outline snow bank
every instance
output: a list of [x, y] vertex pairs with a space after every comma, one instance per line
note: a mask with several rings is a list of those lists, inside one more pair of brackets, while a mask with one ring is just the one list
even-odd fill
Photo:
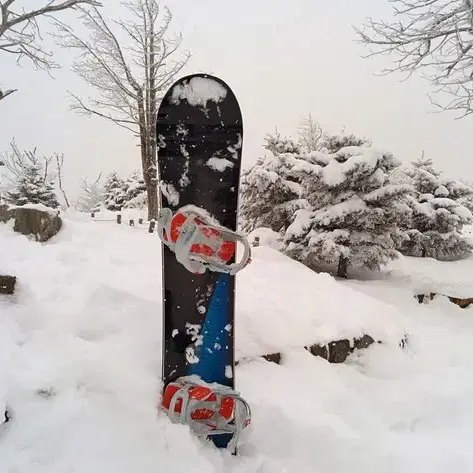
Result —
[[401, 257], [397, 260], [390, 263], [388, 267], [392, 278], [403, 280], [409, 285], [416, 294], [427, 294], [431, 292], [459, 298], [469, 298], [473, 297], [473, 254], [469, 257], [462, 260], [450, 262], [439, 261], [432, 258]]
[[[252, 407], [253, 425], [243, 433], [241, 455], [234, 458], [199, 442], [185, 426], [172, 425], [164, 415], [156, 414], [160, 384], [161, 328], [160, 244], [156, 236], [124, 226], [82, 220], [82, 215], [66, 212], [62, 232], [45, 244], [33, 242], [0, 223], [0, 269], [19, 278], [16, 295], [0, 298], [0, 403], [8, 402], [15, 416], [10, 428], [0, 438], [0, 473], [90, 473], [171, 472], [241, 473], [388, 472], [440, 473], [454, 465], [456, 473], [470, 473], [473, 460], [470, 440], [473, 435], [473, 378], [471, 372], [473, 324], [472, 309], [463, 310], [439, 297], [424, 307], [390, 281], [339, 282], [327, 275], [317, 274], [265, 246], [254, 249], [254, 262], [238, 275], [237, 340], [239, 355], [285, 350], [282, 366], [259, 360], [241, 362], [236, 371], [237, 386]], [[300, 343], [327, 340], [333, 336], [357, 336], [366, 330], [387, 342], [352, 356], [347, 364], [333, 365], [304, 351]], [[409, 316], [409, 347], [403, 352], [396, 345], [406, 325], [395, 306]]]
[[326, 273], [318, 274], [274, 249], [262, 246], [253, 249], [253, 261], [237, 278], [238, 300], [236, 326], [236, 358], [242, 358], [295, 349], [316, 343], [322, 345], [335, 340], [358, 338], [367, 334], [378, 340], [397, 345], [404, 336], [407, 324], [406, 320], [400, 312], [392, 306], [365, 295], [342, 285]]

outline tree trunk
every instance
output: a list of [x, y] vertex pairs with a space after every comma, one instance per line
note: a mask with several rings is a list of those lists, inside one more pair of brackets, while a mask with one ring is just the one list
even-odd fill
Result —
[[148, 220], [157, 219], [158, 213], [158, 197], [157, 188], [156, 184], [152, 181], [150, 185], [147, 185], [148, 207]]
[[339, 259], [338, 269], [337, 274], [338, 277], [346, 279], [348, 278], [348, 271], [349, 259], [342, 255], [341, 255]]
[[156, 76], [157, 72], [156, 59], [156, 37], [154, 28], [155, 24], [150, 14], [149, 23], [149, 60], [147, 64], [147, 89], [146, 98], [147, 102], [146, 106], [147, 114], [147, 143], [149, 182], [150, 189], [148, 195], [149, 206], [148, 210], [150, 218], [157, 218], [158, 210], [158, 198], [157, 187], [158, 183], [157, 168], [157, 149], [156, 128], [157, 108], [156, 85]]

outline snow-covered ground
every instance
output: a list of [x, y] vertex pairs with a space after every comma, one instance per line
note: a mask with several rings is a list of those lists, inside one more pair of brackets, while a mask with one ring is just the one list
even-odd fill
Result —
[[[38, 244], [12, 232], [8, 225], [0, 224], [0, 272], [19, 277], [15, 296], [0, 296], [0, 406], [8, 402], [15, 419], [0, 431], [0, 473], [36, 473], [207, 472], [269, 473], [358, 472], [472, 472], [473, 454], [468, 442], [473, 436], [473, 363], [473, 308], [462, 310], [441, 297], [424, 306], [417, 303], [406, 279], [386, 272], [380, 280], [338, 282], [327, 275], [318, 275], [265, 246], [254, 250], [254, 262], [238, 276], [236, 336], [238, 357], [246, 359], [236, 369], [237, 387], [253, 407], [253, 425], [244, 432], [241, 455], [235, 458], [201, 443], [183, 426], [171, 424], [165, 416], [157, 413], [161, 349], [161, 308], [160, 247], [158, 239], [144, 229], [90, 221], [90, 217], [69, 213], [62, 232], [47, 244]], [[333, 365], [304, 351], [302, 344], [359, 335], [367, 332], [384, 341], [352, 356], [346, 364]], [[277, 350], [285, 352], [282, 366], [250, 357]], [[397, 342], [407, 330], [410, 344], [402, 351]], [[427, 269], [431, 276], [437, 266]]]

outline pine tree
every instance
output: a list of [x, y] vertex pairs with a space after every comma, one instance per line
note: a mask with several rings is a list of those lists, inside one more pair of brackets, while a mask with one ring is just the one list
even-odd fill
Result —
[[8, 193], [6, 199], [12, 204], [20, 206], [28, 204], [41, 204], [51, 208], [56, 209], [60, 206], [55, 192], [53, 183], [49, 181], [45, 178], [44, 171], [38, 163], [24, 164], [21, 169], [21, 173], [13, 190]]
[[293, 222], [286, 231], [283, 250], [290, 256], [315, 269], [321, 263], [338, 265], [338, 277], [347, 277], [349, 267], [364, 267], [370, 270], [378, 270], [383, 265], [398, 256], [397, 247], [406, 236], [400, 227], [408, 223], [410, 216], [410, 208], [402, 202], [402, 198], [414, 190], [408, 185], [394, 185], [389, 182], [388, 175], [399, 163], [392, 154], [372, 149], [352, 146], [327, 156], [325, 165], [319, 166], [318, 172], [312, 173], [303, 182], [303, 192], [310, 207], [296, 211]]
[[276, 232], [285, 231], [291, 221], [294, 212], [298, 209], [307, 207], [307, 203], [302, 194], [301, 182], [308, 173], [315, 172], [316, 168], [315, 164], [319, 155], [317, 152], [305, 155], [299, 154], [300, 149], [296, 143], [290, 139], [282, 139], [277, 135], [267, 135], [265, 146], [272, 154], [258, 160], [256, 164], [242, 173], [240, 196], [240, 213], [241, 229], [248, 233], [259, 227], [269, 228]]
[[297, 155], [301, 154], [301, 147], [297, 142], [290, 138], [281, 138], [279, 131], [274, 134], [266, 134], [264, 148], [271, 152], [275, 156], [280, 154], [289, 153]]
[[118, 176], [116, 172], [113, 172], [108, 175], [104, 185], [104, 189], [103, 204], [106, 209], [112, 211], [117, 211], [121, 210], [125, 202], [125, 182]]
[[146, 207], [147, 203], [146, 185], [144, 180], [142, 176], [139, 172], [135, 170], [130, 175], [125, 181], [124, 187], [125, 187], [124, 205], [122, 206], [125, 208], [141, 208]]
[[412, 228], [408, 231], [409, 239], [401, 248], [402, 253], [412, 256], [430, 257], [441, 260], [453, 260], [462, 258], [470, 254], [473, 247], [461, 234], [463, 226], [473, 222], [472, 212], [462, 204], [462, 200], [473, 194], [472, 189], [460, 182], [445, 178], [441, 180], [440, 173], [435, 171], [431, 163], [427, 166], [413, 166], [411, 173], [414, 186], [418, 194], [416, 198], [410, 198], [410, 204], [413, 210]]
[[329, 153], [335, 153], [343, 148], [352, 147], [350, 146], [359, 147], [370, 147], [372, 142], [368, 139], [363, 137], [358, 137], [353, 134], [346, 134], [344, 130], [340, 133], [324, 133], [320, 141], [320, 149]]

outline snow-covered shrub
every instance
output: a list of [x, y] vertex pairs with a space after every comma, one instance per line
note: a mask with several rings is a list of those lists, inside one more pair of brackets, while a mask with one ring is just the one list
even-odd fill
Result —
[[463, 204], [464, 200], [473, 195], [473, 190], [462, 182], [440, 177], [440, 173], [435, 172], [431, 166], [414, 166], [410, 174], [413, 180], [413, 185], [418, 193], [416, 197], [409, 198], [413, 212], [412, 225], [408, 231], [409, 239], [401, 248], [402, 253], [412, 256], [430, 257], [441, 260], [451, 260], [460, 259], [470, 254], [473, 248], [468, 240], [463, 237], [462, 230], [463, 226], [473, 223], [473, 217], [471, 211]]
[[305, 196], [308, 205], [296, 211], [293, 221], [286, 231], [283, 249], [288, 255], [310, 267], [317, 267], [319, 263], [338, 264], [338, 276], [347, 277], [348, 267], [364, 267], [374, 271], [399, 255], [396, 249], [406, 237], [405, 232], [401, 230], [402, 226], [406, 226], [411, 214], [409, 206], [402, 202], [402, 198], [413, 191], [412, 187], [404, 184], [396, 185], [389, 182], [388, 175], [399, 163], [391, 153], [356, 146], [343, 148], [337, 152], [326, 157], [325, 164], [320, 158], [316, 171], [305, 177], [301, 194]]
[[19, 206], [27, 204], [42, 204], [53, 209], [57, 209], [60, 205], [54, 189], [53, 183], [46, 178], [44, 170], [39, 163], [24, 163], [20, 169], [20, 173], [13, 189], [7, 193], [6, 200], [11, 203]]

